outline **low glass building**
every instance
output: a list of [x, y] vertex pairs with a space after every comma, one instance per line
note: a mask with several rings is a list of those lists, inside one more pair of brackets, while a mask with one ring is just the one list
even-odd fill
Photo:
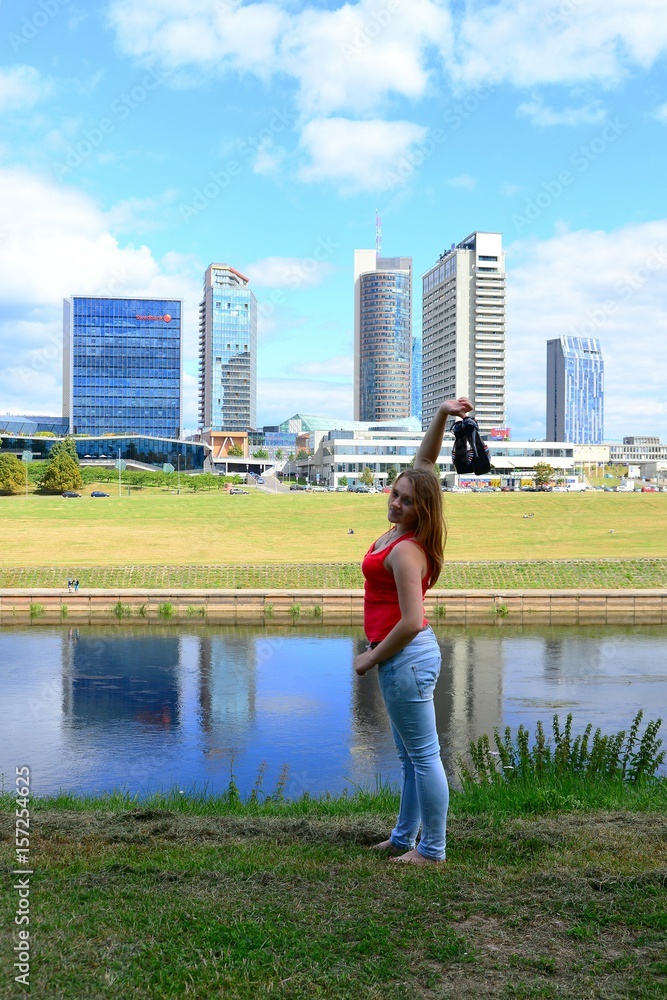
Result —
[[75, 295], [63, 301], [63, 414], [71, 434], [134, 434], [177, 439], [181, 432], [181, 326], [182, 304], [180, 299], [125, 298], [82, 296]]
[[[111, 465], [120, 459], [136, 469], [143, 467], [161, 470], [167, 462], [182, 471], [195, 472], [203, 471], [205, 460], [211, 449], [207, 443], [134, 435], [116, 436], [107, 435], [96, 437], [81, 436], [73, 438], [78, 458], [85, 464]], [[51, 449], [59, 438], [25, 435], [8, 434], [0, 432], [0, 453], [15, 453], [20, 459], [25, 452], [34, 461], [48, 459]]]

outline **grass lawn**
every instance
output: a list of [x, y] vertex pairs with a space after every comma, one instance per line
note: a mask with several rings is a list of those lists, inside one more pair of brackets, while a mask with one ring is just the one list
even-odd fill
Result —
[[[0, 566], [90, 567], [95, 566], [298, 563], [358, 563], [373, 539], [385, 528], [386, 495], [296, 493], [273, 495], [251, 492], [245, 496], [230, 496], [222, 493], [190, 494], [153, 493], [146, 490], [127, 497], [66, 499], [36, 496], [0, 497], [0, 529], [5, 540], [0, 556]], [[449, 561], [624, 559], [667, 557], [667, 494], [447, 494], [445, 504], [449, 535], [446, 553]]]
[[[425, 869], [394, 865], [366, 849], [387, 835], [396, 805], [386, 794], [364, 801], [302, 802], [284, 806], [219, 808], [185, 801], [154, 805], [105, 802], [78, 809], [76, 803], [32, 805], [30, 928], [32, 939], [31, 994], [51, 998], [192, 998], [366, 1000], [517, 998], [657, 998], [667, 996], [667, 918], [664, 905], [667, 874], [667, 820], [665, 796], [604, 808], [585, 807], [581, 803], [527, 816], [497, 804], [479, 813], [462, 794], [453, 796], [446, 865]], [[9, 934], [5, 932], [0, 997], [16, 997], [20, 988], [12, 981]], [[6, 802], [0, 816], [3, 861], [12, 868], [13, 818]], [[7, 878], [1, 906], [4, 928], [9, 928], [15, 900]]]

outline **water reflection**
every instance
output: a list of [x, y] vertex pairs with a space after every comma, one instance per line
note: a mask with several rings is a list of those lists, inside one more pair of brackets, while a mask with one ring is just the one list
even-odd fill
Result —
[[85, 727], [96, 729], [110, 722], [132, 721], [164, 728], [174, 728], [179, 726], [179, 687], [178, 682], [179, 660], [179, 637], [137, 635], [118, 636], [108, 632], [101, 635], [81, 635], [80, 630], [69, 630], [62, 643], [63, 715], [76, 730]]
[[[3, 693], [3, 725], [0, 737], [0, 772], [11, 777], [17, 764], [30, 764], [37, 791], [98, 791], [121, 786], [141, 793], [174, 786], [223, 791], [233, 774], [242, 794], [250, 792], [265, 761], [264, 791], [271, 793], [280, 780], [288, 797], [339, 791], [351, 784], [372, 787], [378, 775], [396, 781], [399, 769], [375, 671], [357, 679], [352, 666], [355, 652], [365, 644], [360, 629], [272, 630], [253, 628], [151, 628], [5, 629], [0, 632], [0, 677]], [[641, 706], [652, 719], [667, 711], [665, 665], [666, 627], [525, 629], [504, 627], [439, 630], [444, 663], [435, 698], [438, 729], [448, 775], [454, 776], [456, 754], [467, 749], [468, 741], [499, 726], [550, 722], [552, 713], [573, 711], [575, 733], [590, 721], [608, 731], [623, 728]], [[280, 778], [282, 766], [289, 765], [289, 776]]]

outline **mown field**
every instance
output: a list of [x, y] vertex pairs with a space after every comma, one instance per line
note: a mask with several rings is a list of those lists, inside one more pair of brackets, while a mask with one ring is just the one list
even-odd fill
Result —
[[[203, 564], [357, 563], [370, 544], [385, 528], [386, 495], [296, 493], [273, 495], [251, 492], [247, 495], [150, 493], [146, 491], [123, 497], [66, 499], [33, 495], [0, 498], [0, 527], [4, 541], [0, 554], [1, 567], [185, 566]], [[519, 560], [632, 559], [667, 558], [667, 494], [511, 494], [448, 494], [445, 503], [448, 530], [447, 559], [454, 562]]]

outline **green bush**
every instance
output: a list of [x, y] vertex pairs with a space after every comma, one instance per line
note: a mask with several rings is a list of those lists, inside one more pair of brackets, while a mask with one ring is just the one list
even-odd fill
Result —
[[165, 602], [158, 605], [157, 613], [159, 617], [165, 619], [169, 619], [173, 617], [174, 613], [174, 605], [168, 602]]
[[470, 762], [465, 761], [459, 754], [457, 762], [463, 787], [521, 781], [550, 781], [563, 776], [581, 775], [591, 779], [611, 779], [634, 783], [653, 777], [665, 758], [665, 751], [661, 751], [662, 741], [657, 735], [662, 719], [649, 722], [641, 738], [638, 731], [644, 714], [641, 709], [635, 717], [628, 733], [624, 729], [613, 735], [603, 735], [600, 728], [596, 729], [591, 741], [592, 723], [588, 724], [583, 734], [572, 739], [572, 713], [568, 714], [565, 725], [561, 731], [558, 715], [554, 715], [552, 725], [553, 743], [547, 739], [542, 722], [537, 721], [534, 742], [531, 748], [528, 729], [521, 724], [513, 738], [509, 725], [501, 736], [498, 728], [494, 729], [495, 750], [491, 750], [490, 738], [485, 734], [469, 744]]

